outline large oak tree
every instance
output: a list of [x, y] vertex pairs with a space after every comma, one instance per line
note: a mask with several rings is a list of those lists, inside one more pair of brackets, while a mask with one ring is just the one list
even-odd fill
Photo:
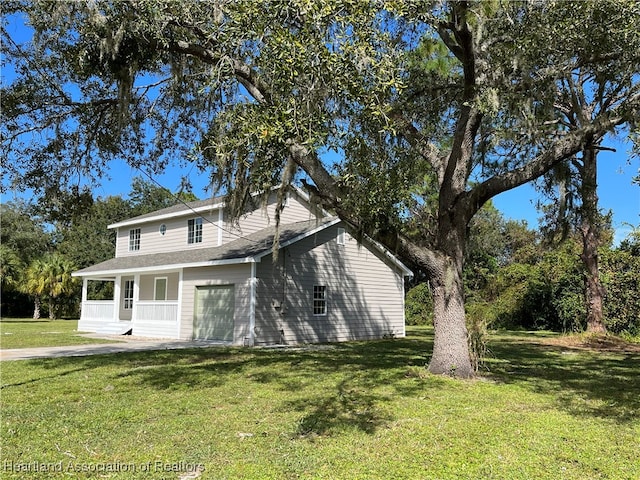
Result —
[[[468, 224], [480, 207], [495, 195], [531, 181], [638, 116], [639, 6], [632, 1], [568, 2], [427, 1], [393, 2], [320, 0], [211, 2], [142, 0], [98, 1], [83, 3], [29, 2], [4, 5], [8, 12], [24, 12], [35, 32], [32, 44], [13, 43], [4, 30], [7, 57], [15, 66], [18, 77], [3, 93], [3, 147], [10, 160], [9, 177], [45, 193], [79, 176], [95, 177], [111, 158], [124, 158], [132, 164], [160, 169], [174, 158], [196, 163], [229, 192], [229, 205], [238, 213], [253, 191], [302, 180], [317, 201], [348, 223], [355, 232], [375, 238], [428, 277], [434, 297], [435, 343], [429, 371], [471, 377], [461, 275]], [[615, 81], [625, 86], [624, 95], [610, 97], [605, 107], [574, 129], [558, 129], [553, 104], [558, 97], [557, 83], [578, 69], [594, 65], [620, 73]]]

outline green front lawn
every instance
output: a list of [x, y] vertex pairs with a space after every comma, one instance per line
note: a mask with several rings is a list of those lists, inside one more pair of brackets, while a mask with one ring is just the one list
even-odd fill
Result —
[[487, 373], [475, 381], [458, 381], [426, 374], [424, 368], [432, 343], [431, 330], [413, 327], [408, 338], [343, 344], [305, 350], [219, 348], [131, 353], [88, 357], [2, 362], [2, 478], [194, 478], [196, 465], [202, 465], [199, 479], [273, 478], [382, 479], [640, 479], [640, 353], [620, 351], [605, 353], [548, 343], [549, 337], [504, 333], [493, 335]]
[[115, 340], [96, 339], [78, 336], [77, 326], [78, 320], [52, 320], [42, 319], [36, 320], [21, 318], [3, 318], [0, 322], [0, 348], [5, 349], [40, 347], [70, 346], [88, 344], [111, 343], [118, 342]]

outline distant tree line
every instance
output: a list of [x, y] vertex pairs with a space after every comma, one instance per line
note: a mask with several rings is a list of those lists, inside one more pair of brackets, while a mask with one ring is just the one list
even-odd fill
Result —
[[[127, 199], [117, 196], [93, 199], [89, 191], [59, 199], [53, 203], [34, 205], [20, 201], [6, 202], [1, 207], [0, 275], [2, 283], [2, 317], [47, 316], [51, 318], [78, 317], [81, 285], [71, 276], [71, 272], [114, 257], [116, 233], [106, 227], [112, 223], [173, 205], [180, 200], [196, 200], [192, 193], [176, 194], [136, 177]], [[585, 272], [581, 257], [581, 241], [579, 232], [570, 233], [557, 240], [544, 229], [532, 229], [523, 221], [507, 220], [489, 201], [470, 224], [464, 274], [468, 329], [471, 333], [478, 328], [521, 328], [529, 330], [544, 329], [565, 332], [583, 331], [586, 327]], [[604, 315], [608, 332], [640, 336], [640, 230], [636, 229], [617, 246], [613, 246], [613, 236], [610, 228], [605, 228], [600, 249], [600, 277], [605, 288]], [[419, 277], [406, 294], [406, 316], [408, 325], [431, 324], [433, 317], [432, 297], [428, 284]], [[112, 292], [102, 292], [108, 297]]]
[[133, 179], [131, 192], [126, 200], [117, 195], [94, 199], [90, 191], [77, 191], [67, 194], [60, 193], [38, 204], [31, 204], [21, 200], [7, 202], [0, 206], [0, 212], [2, 220], [0, 234], [0, 275], [2, 287], [1, 315], [5, 317], [47, 316], [52, 319], [62, 317], [78, 317], [81, 285], [79, 281], [71, 276], [71, 272], [114, 257], [116, 232], [106, 227], [112, 223], [176, 204], [180, 200], [196, 200], [194, 194], [181, 192], [178, 196], [148, 181], [137, 177]]
[[[561, 332], [582, 332], [587, 326], [585, 279], [587, 273], [581, 260], [582, 242], [579, 232], [571, 232], [559, 239], [551, 239], [543, 230], [532, 230], [523, 222], [506, 220], [492, 204], [488, 202], [471, 223], [464, 270], [467, 319], [470, 328], [478, 324], [490, 328], [520, 328], [530, 330], [551, 330]], [[605, 228], [599, 251], [600, 261], [600, 278], [605, 290], [604, 303], [604, 320], [608, 331], [617, 334], [640, 335], [640, 230], [635, 230], [617, 246], [613, 246], [613, 236], [610, 228]], [[408, 324], [426, 324], [432, 321], [429, 289], [425, 282], [408, 290], [406, 303]]]

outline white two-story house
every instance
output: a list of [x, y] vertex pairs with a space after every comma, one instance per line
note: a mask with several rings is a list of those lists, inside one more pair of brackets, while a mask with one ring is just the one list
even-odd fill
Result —
[[[299, 189], [291, 189], [280, 218], [278, 255], [274, 256], [276, 193], [271, 194], [266, 207], [248, 211], [237, 223], [226, 220], [223, 198], [215, 198], [167, 208], [110, 225], [117, 233], [115, 258], [73, 273], [83, 279], [82, 309], [78, 329], [85, 332], [124, 333], [147, 337], [186, 339], [204, 339], [237, 345], [294, 344], [381, 338], [388, 335], [404, 336], [404, 278], [411, 275], [409, 269], [380, 245], [365, 238], [360, 243], [348, 233], [339, 219], [326, 215], [310, 204], [308, 196]], [[88, 284], [94, 282], [113, 282], [113, 300], [90, 299]]]

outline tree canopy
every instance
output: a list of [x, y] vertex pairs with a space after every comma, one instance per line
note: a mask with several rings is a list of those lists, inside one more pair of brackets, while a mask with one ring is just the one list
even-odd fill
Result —
[[[112, 157], [158, 170], [175, 158], [198, 165], [229, 193], [229, 203], [237, 213], [250, 193], [301, 180], [315, 199], [357, 231], [379, 240], [428, 277], [434, 298], [435, 343], [430, 371], [472, 376], [466, 339], [462, 270], [467, 225], [483, 204], [497, 194], [533, 180], [622, 125], [635, 126], [640, 102], [640, 5], [632, 0], [523, 2], [472, 1], [362, 2], [327, 0], [209, 2], [134, 0], [79, 3], [39, 1], [9, 3], [4, 9], [25, 14], [35, 33], [32, 43], [13, 43], [4, 29], [7, 59], [15, 64], [18, 78], [3, 90], [2, 132], [4, 153], [12, 159], [7, 174], [15, 183], [45, 193], [73, 180], [73, 176], [97, 177]], [[560, 128], [565, 88], [583, 74], [591, 85], [603, 85], [598, 108], [573, 128]]]

